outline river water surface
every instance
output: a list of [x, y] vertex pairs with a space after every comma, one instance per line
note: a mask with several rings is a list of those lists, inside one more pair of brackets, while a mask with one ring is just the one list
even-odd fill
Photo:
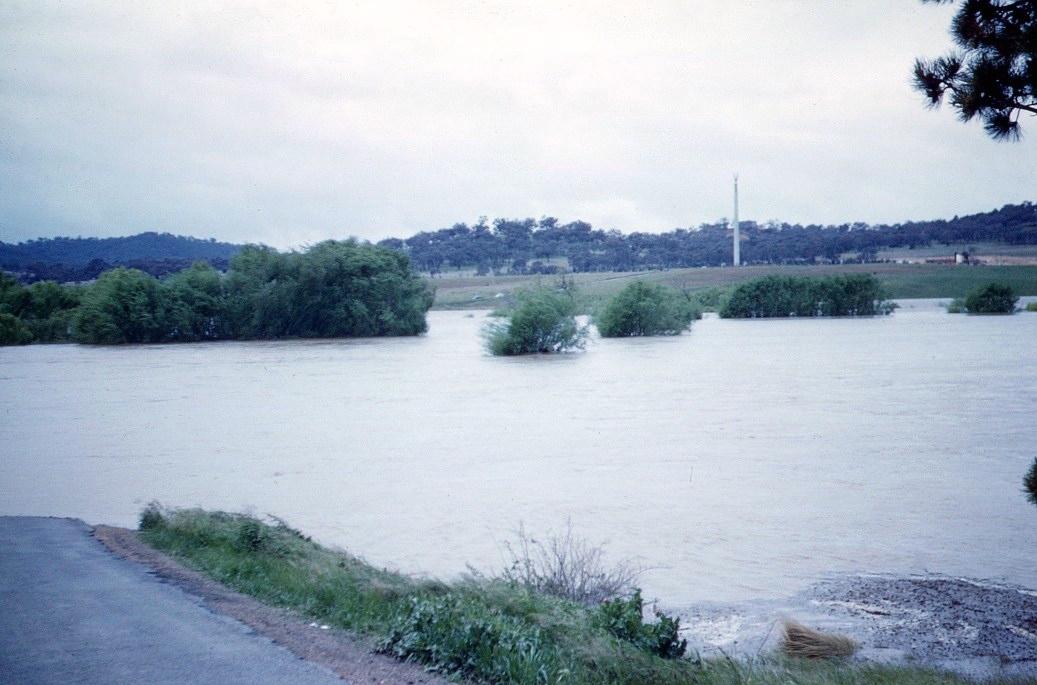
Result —
[[585, 352], [546, 358], [500, 359], [483, 354], [479, 333], [485, 313], [431, 312], [429, 334], [418, 338], [102, 347], [63, 345], [0, 349], [0, 513], [75, 516], [92, 523], [133, 524], [142, 505], [153, 498], [167, 504], [273, 513], [316, 538], [402, 570], [449, 577], [471, 565], [486, 570], [501, 565], [501, 545], [521, 523], [532, 533], [571, 526], [591, 541], [604, 541], [612, 558], [633, 557], [653, 569], [644, 576], [645, 592], [673, 609], [705, 600], [744, 600], [788, 595], [831, 572], [932, 572], [997, 579], [1037, 588], [1037, 511], [1021, 494], [1021, 477], [1037, 452], [1037, 314], [981, 318], [949, 314], [924, 303], [875, 319], [731, 321], [707, 317], [679, 338], [590, 341]]

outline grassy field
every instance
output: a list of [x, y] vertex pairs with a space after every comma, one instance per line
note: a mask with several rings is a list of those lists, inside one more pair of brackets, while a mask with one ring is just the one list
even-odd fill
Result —
[[986, 242], [976, 242], [972, 243], [961, 243], [946, 245], [931, 245], [912, 249], [904, 247], [890, 248], [883, 249], [878, 251], [878, 259], [901, 260], [910, 260], [923, 259], [931, 257], [951, 257], [957, 252], [967, 252], [971, 255], [993, 258], [1001, 256], [1012, 257], [1037, 257], [1037, 245], [1014, 245], [1002, 243]]
[[663, 658], [654, 624], [642, 623], [640, 612], [617, 614], [613, 609], [626, 603], [590, 607], [532, 591], [517, 584], [479, 577], [451, 583], [417, 579], [374, 567], [349, 554], [323, 548], [281, 522], [271, 526], [247, 516], [195, 510], [170, 511], [151, 506], [141, 516], [141, 539], [234, 589], [272, 605], [289, 608], [307, 617], [377, 639], [383, 652], [422, 663], [432, 669], [469, 682], [541, 685], [627, 684], [738, 685], [900, 683], [906, 685], [956, 685], [969, 682], [953, 675], [925, 669], [827, 661], [807, 661], [768, 656], [750, 662], [727, 659]]
[[[589, 307], [612, 295], [630, 281], [639, 279], [684, 289], [690, 292], [706, 291], [712, 288], [727, 288], [743, 281], [769, 274], [813, 276], [860, 273], [875, 274], [884, 284], [893, 298], [947, 298], [962, 297], [975, 287], [992, 282], [1009, 284], [1019, 295], [1037, 295], [1037, 266], [962, 266], [919, 264], [878, 263], [866, 264], [804, 266], [753, 266], [737, 268], [714, 267], [631, 272], [578, 273], [570, 275]], [[508, 298], [515, 290], [540, 284], [549, 285], [558, 282], [558, 276], [500, 276], [466, 277], [445, 276], [429, 279], [436, 288], [435, 309], [472, 309], [493, 308], [499, 302]]]

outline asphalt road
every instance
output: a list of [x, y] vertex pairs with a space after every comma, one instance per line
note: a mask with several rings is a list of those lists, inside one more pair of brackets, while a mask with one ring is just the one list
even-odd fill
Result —
[[343, 681], [328, 670], [299, 658], [233, 619], [214, 614], [185, 592], [160, 581], [137, 564], [116, 557], [90, 536], [90, 528], [80, 521], [54, 518], [0, 517], [0, 683], [150, 683], [192, 683], [220, 685], [271, 683], [291, 683], [301, 685], [341, 685]]

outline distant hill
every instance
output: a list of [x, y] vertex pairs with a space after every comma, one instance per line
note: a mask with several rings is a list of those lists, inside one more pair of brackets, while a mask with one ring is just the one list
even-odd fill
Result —
[[[451, 269], [472, 270], [479, 274], [627, 271], [724, 265], [731, 261], [731, 230], [722, 222], [657, 233], [605, 231], [581, 220], [563, 224], [552, 216], [538, 219], [500, 219], [419, 232], [406, 239], [388, 238], [378, 244], [407, 253], [416, 269], [433, 274]], [[857, 263], [882, 261], [880, 252], [898, 248], [912, 251], [933, 246], [984, 244], [1037, 245], [1037, 204], [1024, 201], [987, 212], [938, 220], [872, 225], [861, 223], [827, 225], [745, 221], [741, 223], [742, 262], [749, 265]], [[153, 232], [118, 238], [68, 238], [38, 239], [16, 244], [0, 243], [0, 268], [13, 272], [24, 282], [51, 280], [62, 282], [90, 280], [113, 266], [130, 266], [161, 277], [201, 260], [223, 270], [242, 245]]]
[[96, 258], [115, 264], [136, 260], [188, 259], [193, 260], [228, 259], [240, 249], [240, 245], [165, 233], [146, 232], [132, 236], [105, 238], [76, 238], [64, 237], [36, 239], [16, 244], [0, 243], [0, 266], [17, 268], [37, 262], [73, 265], [85, 265]]
[[197, 261], [206, 261], [219, 268], [226, 268], [230, 258], [241, 249], [240, 245], [166, 233], [147, 232], [131, 236], [107, 238], [42, 238], [14, 244], [0, 242], [0, 268], [17, 273], [22, 281], [29, 282], [40, 280], [73, 281], [94, 279], [99, 273], [114, 266], [128, 266], [141, 269], [159, 277], [182, 269]]

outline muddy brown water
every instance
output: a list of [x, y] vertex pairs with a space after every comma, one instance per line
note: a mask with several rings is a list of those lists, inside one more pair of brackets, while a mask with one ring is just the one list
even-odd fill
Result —
[[401, 339], [227, 343], [99, 348], [71, 345], [0, 348], [0, 514], [67, 515], [95, 523], [133, 525], [142, 505], [153, 498], [165, 503], [276, 514], [317, 539], [403, 570], [450, 578], [470, 564], [486, 570], [502, 565], [502, 545], [520, 523], [534, 534], [571, 524], [588, 539], [605, 542], [612, 558], [632, 557], [651, 567], [642, 580], [647, 593], [674, 610], [703, 601], [737, 601], [787, 596], [834, 572], [940, 573], [1037, 587], [1037, 511], [1021, 494], [1021, 475], [1037, 454], [1037, 313], [995, 318], [947, 315], [933, 303], [913, 303], [889, 317], [870, 319], [728, 321], [707, 317], [679, 338], [590, 341], [585, 352], [552, 358], [498, 359], [483, 354], [479, 333], [485, 313], [432, 312], [427, 336]]

